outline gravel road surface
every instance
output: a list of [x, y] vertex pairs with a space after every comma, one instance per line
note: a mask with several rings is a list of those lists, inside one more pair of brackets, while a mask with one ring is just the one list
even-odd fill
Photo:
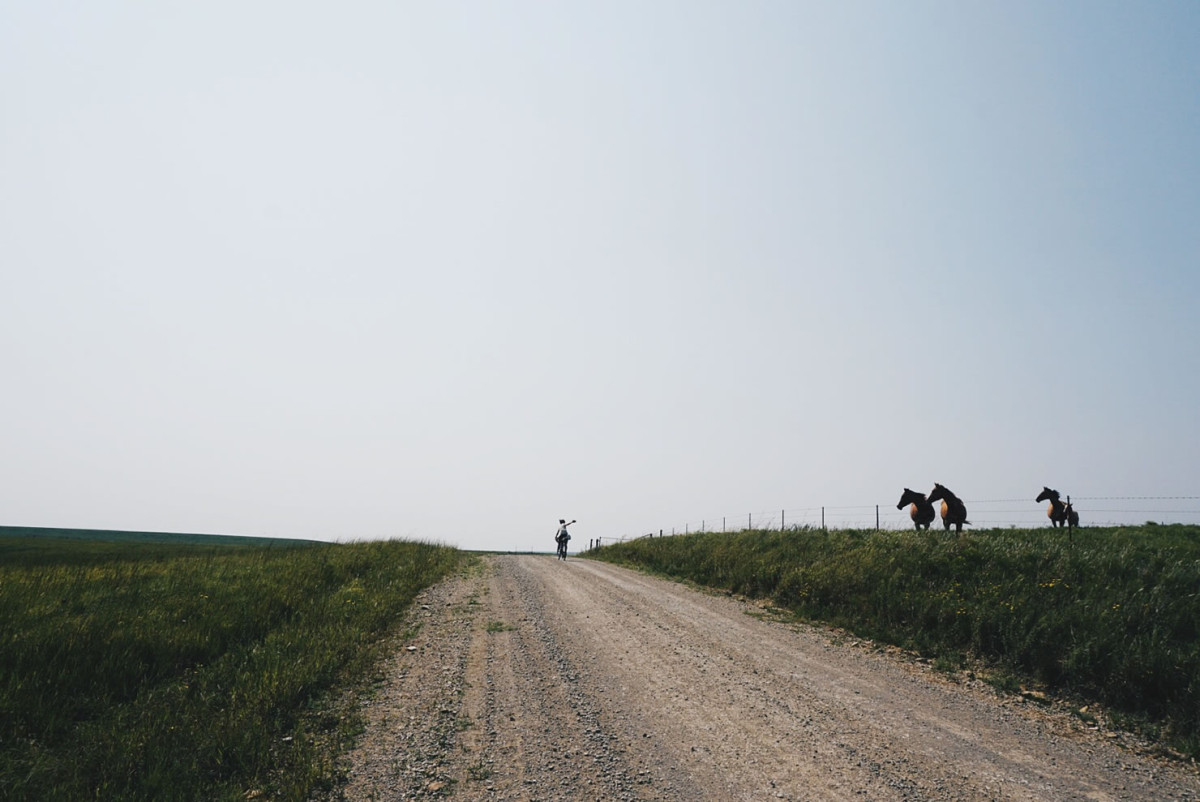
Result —
[[492, 556], [465, 574], [427, 590], [411, 611], [416, 635], [387, 663], [385, 680], [365, 703], [366, 730], [348, 761], [345, 799], [631, 800], [1200, 800], [1200, 777], [1194, 765], [1146, 754], [1127, 737], [1022, 697], [999, 695], [981, 682], [951, 680], [907, 655], [825, 629], [784, 621], [763, 607], [589, 560], [560, 561], [548, 556]]

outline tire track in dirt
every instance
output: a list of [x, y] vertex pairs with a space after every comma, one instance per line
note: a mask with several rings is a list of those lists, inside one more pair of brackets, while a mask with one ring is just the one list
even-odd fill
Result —
[[954, 684], [920, 664], [881, 650], [846, 646], [829, 630], [762, 620], [762, 608], [598, 562], [533, 556], [486, 557], [483, 569], [432, 589], [413, 614], [424, 623], [416, 639], [389, 664], [386, 686], [367, 706], [368, 728], [352, 760], [345, 796], [351, 799], [403, 799], [450, 795], [465, 799], [549, 800], [842, 799], [954, 800], [1200, 800], [1200, 778], [1192, 767], [1134, 754], [1073, 718], [983, 688]]
[[573, 663], [564, 653], [554, 633], [546, 627], [542, 596], [532, 590], [530, 584], [512, 575], [511, 566], [500, 561], [488, 572], [485, 599], [465, 677], [464, 716], [471, 723], [462, 740], [462, 758], [456, 778], [458, 787], [500, 799], [577, 799], [582, 791], [589, 798], [635, 799], [634, 783], [611, 736], [598, 724], [599, 714]]
[[521, 561], [497, 557], [483, 561], [483, 567], [429, 589], [416, 601], [407, 626], [419, 633], [385, 665], [383, 682], [364, 703], [365, 732], [345, 761], [346, 782], [335, 798], [381, 800], [443, 798], [511, 800], [618, 800], [700, 798], [704, 795], [687, 781], [662, 793], [648, 787], [651, 778], [630, 744], [605, 725], [595, 689], [564, 650], [556, 632], [547, 624], [546, 598]]

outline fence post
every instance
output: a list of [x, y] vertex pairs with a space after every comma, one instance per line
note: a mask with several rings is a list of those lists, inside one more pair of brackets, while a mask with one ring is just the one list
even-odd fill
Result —
[[824, 531], [825, 527], [825, 509], [822, 505], [821, 512], [821, 527]]
[[877, 503], [876, 508], [876, 530], [878, 531], [880, 527], [879, 510], [879, 506]]
[[[1069, 517], [1066, 522], [1068, 527], [1069, 538], [1068, 536], [1069, 543], [1073, 543], [1073, 527], [1070, 526], [1070, 522]], [[1067, 503], [1068, 509], [1071, 505], [1070, 497], [1068, 493], [1067, 499]]]
[[663, 534], [664, 530], [662, 529], [660, 529], [659, 538], [660, 536], [660, 538], [664, 536]]
[[748, 530], [752, 530], [752, 513], [748, 513], [748, 524], [747, 528]]
[[785, 510], [781, 510], [781, 532], [785, 531], [786, 526], [785, 525]]

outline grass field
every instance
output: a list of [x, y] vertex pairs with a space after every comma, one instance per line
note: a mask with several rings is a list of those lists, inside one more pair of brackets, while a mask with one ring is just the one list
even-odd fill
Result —
[[938, 666], [949, 670], [970, 661], [985, 664], [994, 683], [1012, 688], [1019, 682], [1036, 682], [1065, 695], [1102, 702], [1119, 725], [1138, 729], [1196, 758], [1200, 753], [1200, 526], [1151, 526], [1078, 530], [1070, 543], [1062, 530], [983, 530], [957, 536], [941, 532], [824, 530], [750, 531], [734, 534], [705, 534], [636, 540], [593, 551], [591, 556], [753, 597], [767, 598], [805, 618], [831, 623], [871, 638], [913, 649], [936, 659]]
[[50, 537], [43, 532], [31, 537], [0, 536], [0, 799], [232, 799], [247, 796], [299, 799], [332, 780], [332, 755], [353, 724], [328, 711], [328, 695], [362, 677], [377, 660], [379, 642], [391, 634], [416, 593], [458, 566], [463, 554], [447, 547], [403, 542], [378, 542], [343, 545], [239, 540], [228, 543], [165, 538], [106, 540], [105, 534]]

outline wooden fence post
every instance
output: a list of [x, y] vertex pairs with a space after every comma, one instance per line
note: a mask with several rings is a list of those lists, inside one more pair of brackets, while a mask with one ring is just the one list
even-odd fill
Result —
[[[1066, 522], [1068, 526], [1069, 538], [1069, 543], [1073, 543], [1073, 528], [1070, 524], [1069, 516]], [[1067, 500], [1067, 508], [1070, 509], [1071, 505], [1070, 497], [1068, 493]]]

